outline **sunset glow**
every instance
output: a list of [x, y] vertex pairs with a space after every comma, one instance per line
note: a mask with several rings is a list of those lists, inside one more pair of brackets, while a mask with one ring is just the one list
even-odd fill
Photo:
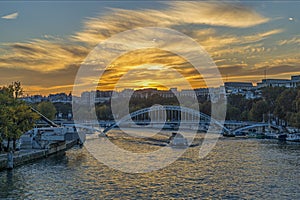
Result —
[[[247, 81], [255, 83], [262, 79], [266, 69], [268, 78], [287, 78], [300, 72], [299, 37], [299, 2], [243, 2], [237, 3], [229, 2], [225, 3], [207, 2], [150, 2], [136, 6], [130, 2], [116, 4], [104, 2], [99, 2], [97, 6], [87, 3], [81, 8], [79, 3], [45, 2], [51, 6], [42, 16], [42, 5], [38, 2], [2, 2], [0, 23], [3, 31], [0, 43], [0, 70], [1, 76], [0, 85], [6, 85], [16, 80], [21, 81], [27, 94], [45, 94], [60, 92], [69, 93], [72, 89], [77, 71], [81, 64], [96, 45], [117, 33], [141, 27], [161, 27], [170, 28], [183, 33], [197, 41], [210, 55], [218, 67], [225, 81]], [[180, 89], [184, 89], [181, 85], [183, 80], [176, 78], [172, 70], [176, 70], [190, 83], [193, 88], [206, 87], [201, 75], [186, 60], [179, 56], [159, 49], [145, 49], [140, 51], [130, 52], [114, 61], [108, 67], [99, 83], [99, 89], [104, 90], [131, 88], [137, 89], [146, 88], [152, 88], [167, 89], [165, 82]], [[57, 6], [61, 6], [55, 17], [52, 12]], [[74, 18], [78, 9], [82, 9], [82, 13]], [[51, 31], [46, 26], [40, 27], [40, 23], [47, 24]], [[64, 15], [61, 23], [57, 18]], [[31, 18], [30, 13], [35, 14], [36, 18]], [[72, 28], [64, 27], [68, 23]], [[154, 37], [152, 42], [159, 42]], [[122, 84], [117, 82], [122, 79]], [[100, 81], [98, 80], [85, 80], [89, 81]]]

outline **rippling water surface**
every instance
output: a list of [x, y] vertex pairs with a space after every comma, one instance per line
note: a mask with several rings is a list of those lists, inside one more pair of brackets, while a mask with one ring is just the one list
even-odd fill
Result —
[[[151, 198], [178, 199], [300, 199], [300, 144], [292, 143], [284, 143], [272, 140], [241, 139], [233, 138], [221, 138], [211, 153], [203, 159], [199, 159], [199, 146], [195, 145], [187, 150], [178, 160], [165, 168], [157, 171], [141, 174], [135, 174], [125, 173], [109, 168], [92, 157], [86, 149], [76, 147], [61, 155], [52, 156], [46, 159], [37, 161], [31, 164], [19, 167], [11, 171], [0, 171], [0, 199], [147, 199]], [[117, 130], [110, 135], [112, 141], [125, 149], [138, 152], [155, 150], [164, 146], [167, 137], [163, 135], [156, 136], [150, 140], [142, 139], [134, 141], [127, 137], [120, 135]], [[196, 137], [196, 143], [201, 141], [202, 134]]]

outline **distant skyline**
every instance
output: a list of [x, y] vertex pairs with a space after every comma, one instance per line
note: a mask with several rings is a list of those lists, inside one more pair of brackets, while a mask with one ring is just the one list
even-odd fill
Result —
[[[155, 90], [164, 92], [175, 91], [180, 92], [187, 91], [191, 91], [192, 89], [188, 89], [173, 87], [174, 88], [160, 87], [142, 87], [142, 86], [139, 88], [119, 88], [115, 87], [114, 89], [106, 89], [102, 90], [98, 87], [97, 90], [91, 90], [83, 91], [79, 94], [75, 95], [73, 95], [71, 91], [70, 93], [62, 92], [47, 93], [46, 95], [37, 94], [33, 93], [31, 95], [27, 94], [24, 94], [23, 97], [40, 96], [58, 95], [61, 94], [76, 96], [80, 96], [84, 93], [88, 92], [115, 92], [120, 93], [130, 91], [140, 91]], [[221, 85], [217, 87], [213, 87], [212, 89], [218, 89], [224, 87], [226, 90], [226, 87], [236, 87], [240, 87], [240, 85], [234, 86], [231, 83], [237, 84], [242, 83], [243, 87], [249, 87], [249, 84], [252, 84], [253, 89], [260, 89], [261, 87], [265, 87], [264, 82], [264, 80], [271, 80], [270, 84], [273, 84], [273, 87], [277, 87], [279, 85], [283, 85], [278, 87], [292, 87], [294, 88], [298, 86], [295, 86], [291, 85], [287, 86], [287, 84], [289, 84], [294, 81], [296, 81], [297, 82], [293, 84], [298, 84], [299, 82], [300, 72], [299, 75], [295, 75], [291, 77], [290, 78], [290, 79], [263, 79], [259, 82], [256, 85], [251, 82], [236, 82], [238, 81], [230, 82], [224, 81], [224, 85]], [[208, 90], [211, 88], [207, 87], [200, 87], [198, 88], [193, 88], [194, 91], [195, 90]], [[227, 83], [231, 84], [230, 86], [226, 86], [226, 82]], [[276, 80], [273, 83], [272, 80]]]
[[[165, 27], [174, 29], [183, 33], [194, 39], [209, 53], [221, 72], [224, 81], [245, 81], [256, 83], [263, 79], [265, 69], [268, 78], [276, 78], [289, 79], [291, 75], [299, 75], [300, 69], [300, 2], [242, 1], [220, 2], [183, 2], [165, 1], [161, 2], [145, 1], [87, 1], [42, 2], [26, 1], [1, 1], [0, 6], [0, 85], [7, 85], [14, 81], [21, 81], [26, 93], [30, 94], [69, 93], [72, 89], [77, 70], [90, 51], [100, 42], [120, 32], [139, 27]], [[114, 89], [116, 82], [130, 70], [134, 72], [126, 75], [127, 81], [123, 88], [140, 88], [155, 87], [162, 90], [164, 81], [173, 81], [174, 86], [180, 89], [181, 79], [175, 79], [170, 69], [174, 69], [181, 73], [190, 83], [194, 88], [205, 87], [205, 83], [200, 76], [186, 60], [174, 54], [156, 49], [149, 49], [144, 51], [131, 52], [114, 61], [111, 66], [116, 67], [107, 71], [100, 83], [100, 89]]]

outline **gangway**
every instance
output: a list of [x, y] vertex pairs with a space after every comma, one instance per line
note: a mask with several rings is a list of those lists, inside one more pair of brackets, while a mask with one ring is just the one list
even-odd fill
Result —
[[53, 127], [60, 127], [60, 126], [49, 119], [37, 110], [32, 107], [30, 107], [31, 110], [39, 115], [42, 119], [43, 120], [48, 124]]

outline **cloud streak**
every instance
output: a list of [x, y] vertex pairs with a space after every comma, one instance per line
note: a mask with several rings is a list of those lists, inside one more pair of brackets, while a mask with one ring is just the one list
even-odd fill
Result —
[[75, 40], [88, 43], [94, 45], [116, 33], [140, 27], [167, 27], [176, 29], [177, 26], [192, 25], [202, 25], [221, 26], [239, 28], [245, 28], [255, 26], [269, 21], [269, 19], [246, 7], [235, 4], [223, 3], [193, 2], [171, 2], [167, 8], [160, 10], [153, 10], [149, 9], [145, 10], [134, 10], [112, 9], [112, 13], [108, 15], [91, 18], [85, 22], [85, 30], [77, 33], [73, 37]]
[[16, 13], [9, 14], [1, 17], [3, 19], [11, 19], [9, 20], [13, 19], [16, 19], [18, 16], [19, 15], [18, 12], [14, 12]]
[[16, 68], [24, 68], [32, 70], [41, 71], [45, 73], [62, 69], [75, 64], [79, 65], [87, 54], [89, 50], [83, 46], [68, 43], [58, 40], [43, 40], [37, 39], [29, 42], [17, 43], [4, 44], [6, 52], [0, 56], [0, 67], [4, 67], [9, 68], [11, 67]]
[[[284, 32], [284, 29], [257, 30], [255, 26], [267, 23], [269, 19], [247, 7], [231, 3], [189, 2], [166, 3], [165, 9], [141, 9], [135, 10], [113, 9], [101, 16], [87, 19], [82, 30], [64, 39], [48, 36], [44, 39], [34, 39], [30, 41], [2, 44], [0, 51], [0, 73], [8, 77], [0, 81], [7, 83], [16, 80], [21, 80], [27, 86], [28, 90], [37, 91], [41, 90], [45, 94], [54, 91], [70, 90], [72, 86], [77, 70], [88, 54], [98, 43], [120, 32], [141, 27], [168, 27], [181, 32], [193, 38], [209, 53], [219, 66], [222, 74], [231, 76], [233, 80], [254, 81], [261, 78], [254, 73], [260, 73], [262, 69], [268, 67], [278, 74], [285, 74], [287, 69], [291, 72], [299, 71], [300, 58], [292, 55], [290, 51], [282, 51], [277, 48], [299, 43], [298, 38], [293, 38], [289, 40], [281, 40], [270, 46], [267, 40]], [[140, 83], [142, 87], [155, 86], [160, 87], [165, 80], [172, 80], [175, 87], [180, 88], [180, 79], [176, 80], [176, 76], [169, 71], [174, 69], [181, 74], [196, 88], [205, 86], [202, 76], [184, 59], [175, 54], [157, 49], [146, 49], [148, 50], [130, 52], [120, 57], [111, 64], [105, 72], [101, 81], [101, 89], [114, 89], [118, 81], [130, 70], [135, 72], [127, 75], [126, 81], [122, 87], [132, 87], [139, 88]], [[90, 66], [97, 74], [97, 62]], [[181, 46], [180, 41], [175, 41], [173, 45]], [[111, 48], [116, 51], [122, 46], [115, 46]], [[231, 31], [227, 32], [223, 31], [225, 27]], [[131, 46], [140, 41], [132, 41]], [[154, 81], [148, 80], [147, 76], [156, 80]], [[89, 81], [99, 81], [97, 80], [85, 80]]]
[[298, 37], [294, 37], [290, 39], [282, 40], [277, 43], [280, 45], [286, 45], [293, 44], [300, 45], [300, 36], [296, 36]]

